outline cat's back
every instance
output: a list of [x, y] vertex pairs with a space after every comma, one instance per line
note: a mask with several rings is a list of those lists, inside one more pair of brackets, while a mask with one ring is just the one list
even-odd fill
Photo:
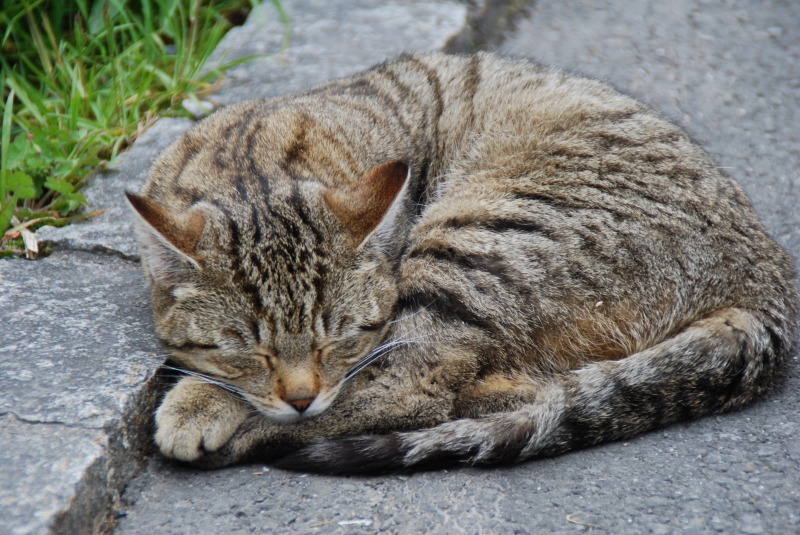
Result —
[[462, 307], [476, 317], [503, 318], [495, 328], [518, 341], [526, 329], [507, 312], [515, 311], [530, 325], [529, 309], [542, 316], [532, 344], [552, 349], [554, 339], [572, 338], [564, 353], [616, 358], [650, 346], [686, 324], [723, 307], [738, 307], [791, 316], [793, 288], [791, 260], [766, 234], [742, 191], [682, 130], [645, 105], [601, 83], [515, 59], [481, 54], [468, 58], [426, 57], [422, 59], [439, 65], [451, 93], [453, 117], [443, 117], [451, 132], [464, 132], [448, 146], [451, 155], [414, 230], [405, 266], [405, 291], [411, 303], [448, 291], [454, 308]]

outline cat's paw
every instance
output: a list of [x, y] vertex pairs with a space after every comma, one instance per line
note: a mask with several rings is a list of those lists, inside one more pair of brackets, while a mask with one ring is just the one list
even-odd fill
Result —
[[184, 461], [195, 461], [208, 452], [216, 451], [228, 442], [247, 416], [247, 406], [241, 401], [216, 386], [190, 378], [184, 378], [167, 394], [156, 414], [156, 442], [163, 454], [169, 457]]

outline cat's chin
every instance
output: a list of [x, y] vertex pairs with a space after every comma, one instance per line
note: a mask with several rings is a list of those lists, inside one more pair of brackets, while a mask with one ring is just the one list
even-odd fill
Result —
[[335, 393], [327, 399], [322, 396], [320, 396], [300, 415], [302, 420], [310, 419], [319, 415], [323, 413], [330, 406], [332, 402], [335, 397]]
[[336, 387], [323, 392], [310, 404], [306, 410], [301, 413], [296, 410], [287, 403], [282, 407], [266, 409], [260, 407], [254, 403], [253, 404], [264, 416], [273, 421], [283, 424], [292, 424], [297, 423], [314, 418], [326, 411], [335, 399], [341, 389], [341, 385], [337, 385]]
[[306, 420], [318, 416], [328, 409], [337, 397], [343, 386], [344, 381], [340, 381], [339, 383], [332, 387], [322, 390], [319, 394], [303, 413], [300, 415], [302, 420]]
[[271, 410], [267, 411], [262, 409], [259, 409], [262, 414], [269, 419], [277, 423], [284, 424], [294, 424], [306, 419], [305, 415], [298, 412], [287, 405], [287, 407], [276, 410]]

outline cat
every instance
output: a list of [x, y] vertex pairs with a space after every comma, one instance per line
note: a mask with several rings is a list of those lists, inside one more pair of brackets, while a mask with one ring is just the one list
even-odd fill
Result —
[[260, 460], [295, 469], [339, 473], [412, 469], [456, 463], [481, 464], [510, 463], [628, 437], [675, 422], [744, 406], [776, 385], [793, 346], [797, 297], [791, 259], [767, 236], [742, 191], [683, 131], [649, 108], [602, 83], [518, 59], [480, 53], [468, 57], [431, 53], [397, 57], [362, 73], [293, 95], [243, 102], [215, 112], [175, 142], [155, 163], [141, 195], [126, 193], [134, 212], [144, 271], [150, 285], [157, 333], [185, 374], [166, 395], [156, 414], [156, 441], [164, 455], [207, 468]]

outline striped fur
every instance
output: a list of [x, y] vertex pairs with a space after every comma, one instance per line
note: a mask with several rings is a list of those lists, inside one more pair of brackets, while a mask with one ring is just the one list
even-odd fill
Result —
[[773, 388], [792, 349], [797, 297], [790, 258], [767, 236], [742, 192], [685, 133], [650, 109], [603, 84], [518, 60], [483, 54], [466, 57], [432, 54], [402, 56], [360, 74], [295, 95], [234, 105], [207, 118], [168, 149], [153, 168], [142, 196], [128, 195], [137, 217], [145, 273], [151, 282], [157, 332], [190, 375], [168, 394], [157, 414], [157, 441], [165, 455], [211, 467], [252, 460], [276, 460], [285, 467], [335, 472], [407, 469], [456, 462], [483, 464], [514, 462], [631, 436], [673, 422], [740, 407]]

